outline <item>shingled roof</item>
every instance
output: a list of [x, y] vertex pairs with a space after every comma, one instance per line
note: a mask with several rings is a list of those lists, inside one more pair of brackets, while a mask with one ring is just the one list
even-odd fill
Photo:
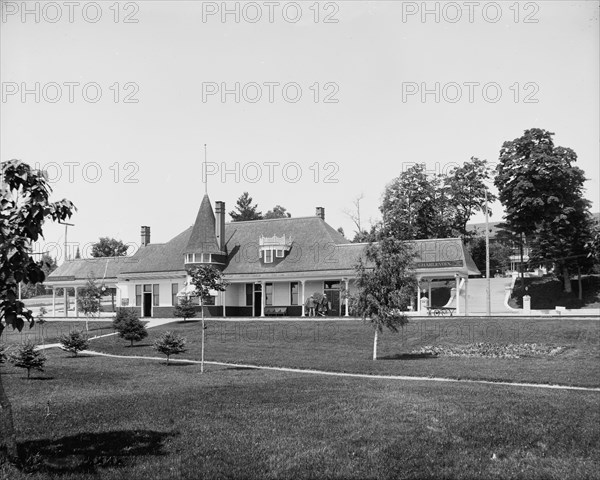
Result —
[[[356, 257], [361, 248], [356, 248], [358, 244], [349, 244], [347, 239], [317, 216], [225, 223], [225, 238], [228, 255], [228, 262], [224, 274], [251, 274], [275, 272], [293, 272], [350, 269], [354, 266], [350, 259]], [[189, 252], [190, 239], [195, 233], [196, 224], [165, 244], [151, 244], [138, 250], [122, 274], [133, 273], [184, 271], [184, 254]], [[271, 264], [263, 264], [259, 258], [259, 237], [264, 236], [284, 236], [292, 238], [291, 249], [284, 259], [277, 259]], [[353, 255], [348, 254], [352, 249]]]
[[133, 257], [127, 257], [122, 256], [118, 257], [105, 257], [85, 259], [79, 259], [69, 260], [64, 262], [48, 276], [44, 283], [50, 286], [55, 282], [87, 279], [91, 277], [99, 280], [106, 279], [116, 280], [117, 276], [120, 272], [128, 267], [127, 263], [133, 261]]
[[208, 196], [206, 193], [203, 198], [193, 227], [186, 246], [185, 253], [210, 253], [219, 254], [224, 253], [220, 249], [217, 242], [215, 231], [215, 216]]

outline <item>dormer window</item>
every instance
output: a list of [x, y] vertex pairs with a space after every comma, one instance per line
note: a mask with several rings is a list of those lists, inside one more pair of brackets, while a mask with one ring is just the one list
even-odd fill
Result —
[[211, 263], [212, 261], [212, 254], [208, 253], [198, 253], [194, 254], [186, 254], [185, 257], [185, 263]]
[[259, 248], [260, 254], [263, 259], [264, 263], [273, 263], [274, 258], [285, 258], [285, 252], [291, 250], [292, 238], [285, 235], [280, 237], [276, 236], [270, 237], [261, 236], [259, 239]]
[[264, 262], [267, 263], [272, 263], [273, 261], [273, 250], [264, 250]]

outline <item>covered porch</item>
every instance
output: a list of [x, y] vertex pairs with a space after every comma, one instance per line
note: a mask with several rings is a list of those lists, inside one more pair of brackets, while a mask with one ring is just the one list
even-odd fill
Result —
[[253, 317], [283, 316], [290, 317], [303, 317], [307, 316], [304, 306], [310, 294], [326, 295], [328, 302], [328, 316], [337, 317], [350, 317], [347, 292], [352, 292], [353, 286], [353, 278], [349, 275], [298, 277], [289, 277], [269, 276], [265, 275], [261, 277], [229, 279], [230, 284], [225, 292], [217, 292], [215, 299], [215, 307], [211, 308], [213, 315], [232, 317], [238, 316]]

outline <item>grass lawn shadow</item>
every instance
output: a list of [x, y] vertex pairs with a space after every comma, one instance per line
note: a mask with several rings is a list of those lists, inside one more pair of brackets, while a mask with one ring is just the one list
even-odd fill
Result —
[[380, 360], [413, 360], [432, 359], [436, 359], [439, 357], [430, 353], [406, 353], [402, 354], [398, 354], [385, 356], [377, 358]]
[[175, 433], [138, 430], [130, 431], [115, 431], [95, 433], [85, 433], [54, 439], [47, 439], [24, 442], [19, 445], [19, 457], [27, 459], [22, 470], [29, 472], [48, 472], [60, 473], [95, 472], [98, 467], [118, 467], [124, 465], [128, 458], [148, 455], [161, 456], [167, 454], [163, 449], [163, 441]]

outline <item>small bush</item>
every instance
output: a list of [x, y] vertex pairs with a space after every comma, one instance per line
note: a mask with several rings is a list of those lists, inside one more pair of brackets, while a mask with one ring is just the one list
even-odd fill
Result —
[[169, 363], [170, 356], [173, 355], [185, 352], [186, 339], [175, 332], [167, 331], [154, 341], [153, 347], [159, 352], [166, 355], [167, 359], [167, 366]]
[[8, 348], [6, 345], [2, 344], [0, 344], [0, 364], [4, 363], [7, 361], [8, 357]]
[[40, 309], [39, 313], [36, 318], [37, 323], [39, 324], [43, 324], [46, 322], [45, 315], [47, 314], [47, 310], [46, 307], [42, 306]]
[[193, 318], [196, 314], [196, 307], [193, 302], [191, 298], [187, 297], [182, 298], [176, 306], [174, 312], [174, 316], [179, 318], [183, 318], [185, 322], [189, 318]]
[[73, 356], [77, 356], [80, 351], [86, 350], [89, 346], [89, 342], [87, 338], [82, 331], [76, 330], [72, 330], [67, 334], [63, 334], [60, 338], [60, 342], [64, 350], [71, 352]]
[[14, 364], [15, 367], [27, 369], [27, 377], [29, 380], [31, 370], [34, 369], [43, 372], [43, 367], [46, 361], [46, 358], [42, 351], [36, 349], [36, 345], [28, 341], [18, 346], [15, 352], [9, 355], [9, 361]]
[[119, 308], [113, 321], [113, 327], [118, 333], [119, 337], [131, 342], [130, 346], [133, 346], [133, 341], [140, 341], [148, 336], [148, 333], [143, 322], [140, 320], [136, 309], [128, 308]]

